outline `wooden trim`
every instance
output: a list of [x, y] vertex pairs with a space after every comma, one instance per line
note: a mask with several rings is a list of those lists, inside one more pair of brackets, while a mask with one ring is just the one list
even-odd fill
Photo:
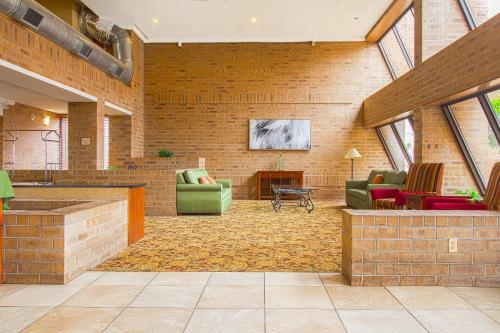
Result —
[[128, 196], [128, 245], [132, 245], [144, 237], [144, 187], [138, 187], [129, 189]]
[[366, 41], [375, 43], [379, 41], [385, 34], [396, 22], [408, 9], [412, 5], [413, 1], [411, 0], [394, 0], [393, 2], [380, 18], [377, 22], [368, 33], [366, 36]]

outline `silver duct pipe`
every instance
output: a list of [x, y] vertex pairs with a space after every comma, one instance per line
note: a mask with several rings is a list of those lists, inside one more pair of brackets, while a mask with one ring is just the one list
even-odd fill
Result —
[[132, 42], [126, 31], [116, 26], [112, 27], [109, 39], [113, 45], [114, 57], [101, 48], [44, 7], [33, 0], [0, 0], [0, 12], [10, 17], [43, 36], [60, 46], [69, 52], [79, 56], [91, 64], [126, 84], [130, 83], [133, 73]]
[[112, 45], [113, 53], [115, 57], [125, 64], [133, 67], [132, 41], [127, 31], [114, 24], [108, 20], [100, 18], [83, 7], [79, 19], [80, 28], [82, 32], [90, 36], [101, 43], [108, 45]]

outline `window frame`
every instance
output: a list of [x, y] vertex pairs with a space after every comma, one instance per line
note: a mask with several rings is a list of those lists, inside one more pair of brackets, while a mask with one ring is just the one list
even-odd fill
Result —
[[470, 30], [475, 30], [473, 29], [477, 28], [477, 24], [473, 14], [470, 8], [469, 4], [467, 0], [457, 0], [463, 15], [468, 25]]
[[386, 37], [388, 33], [392, 32], [394, 34], [401, 51], [410, 70], [414, 68], [414, 61], [409, 54], [408, 50], [402, 38], [397, 25], [404, 16], [409, 12], [411, 12], [414, 22], [415, 18], [414, 9], [414, 4], [412, 3], [410, 7], [403, 12], [393, 24], [382, 36], [377, 42], [378, 45], [384, 59], [394, 81], [401, 76], [397, 76], [394, 66], [390, 60], [390, 58], [383, 44], [382, 40]]
[[484, 113], [493, 132], [498, 144], [500, 145], [500, 125], [498, 120], [491, 105], [489, 98], [487, 94], [492, 91], [499, 90], [497, 89], [491, 89], [481, 93], [471, 95], [445, 104], [441, 106], [450, 127], [459, 146], [460, 150], [473, 177], [473, 179], [481, 195], [485, 195], [487, 181], [486, 181], [482, 172], [476, 162], [470, 147], [467, 142], [454, 115], [452, 107], [455, 104], [472, 99], [477, 98], [480, 105]]
[[381, 130], [381, 128], [389, 125], [391, 129], [401, 150], [404, 157], [406, 164], [410, 165], [415, 162], [413, 158], [412, 158], [410, 153], [404, 143], [403, 137], [402, 137], [400, 132], [397, 128], [395, 124], [401, 121], [408, 120], [413, 132], [414, 130], [414, 125], [413, 116], [408, 116], [386, 124], [376, 127], [376, 131], [379, 138], [394, 170], [405, 171], [397, 169], [397, 164], [393, 155], [389, 148], [389, 146], [386, 141]]

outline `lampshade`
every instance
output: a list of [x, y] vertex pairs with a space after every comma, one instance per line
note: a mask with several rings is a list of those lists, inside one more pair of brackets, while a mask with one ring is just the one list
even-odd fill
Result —
[[344, 158], [349, 159], [359, 158], [362, 157], [361, 155], [356, 148], [351, 148], [346, 154], [344, 157]]

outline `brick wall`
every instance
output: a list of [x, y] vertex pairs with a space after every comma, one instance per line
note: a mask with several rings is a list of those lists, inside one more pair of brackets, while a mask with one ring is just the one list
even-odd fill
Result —
[[4, 276], [5, 283], [48, 284], [65, 284], [87, 270], [102, 262], [126, 248], [128, 236], [127, 201], [111, 201], [72, 202], [72, 206], [55, 209], [43, 206], [51, 201], [32, 203], [34, 210], [4, 211], [3, 242]]
[[[104, 115], [98, 103], [69, 103], [68, 112], [68, 159], [69, 169], [88, 170], [103, 169], [103, 127]], [[90, 138], [90, 142], [82, 144], [82, 139], [86, 140]]]
[[139, 157], [143, 155], [144, 131], [143, 123], [144, 115], [144, 92], [143, 88], [144, 80], [143, 62], [144, 54], [144, 46], [142, 41], [132, 32], [134, 64], [134, 75], [130, 85], [124, 84], [56, 45], [5, 16], [0, 13], [0, 58], [9, 62], [98, 97], [98, 104], [103, 107], [104, 100], [123, 107], [132, 112], [131, 137], [131, 153], [133, 157]]
[[[353, 286], [388, 285], [438, 285], [496, 287], [500, 287], [500, 272], [499, 268], [500, 256], [500, 213], [485, 211], [442, 211], [374, 211], [344, 210], [343, 215], [342, 229], [343, 239], [343, 273]], [[458, 238], [458, 251], [454, 253], [448, 251], [449, 238]]]
[[418, 138], [415, 144], [416, 157], [416, 161], [428, 163], [445, 163], [445, 172], [443, 186], [443, 192], [450, 194], [459, 189], [475, 188], [476, 186], [467, 165], [449, 125], [441, 108], [436, 106], [421, 108], [415, 112], [415, 138]]
[[[4, 111], [3, 122], [2, 129], [9, 130], [40, 130], [44, 129], [55, 130], [59, 133], [59, 116], [51, 112], [26, 105], [17, 103]], [[15, 152], [16, 169], [45, 169], [45, 143], [42, 141], [40, 132], [29, 132], [22, 131], [12, 133], [18, 137], [16, 143]], [[12, 142], [5, 142], [3, 148], [2, 161], [6, 163], [14, 161], [14, 146]], [[59, 144], [52, 142], [47, 145], [48, 158], [48, 162], [59, 162]], [[50, 123], [47, 127], [43, 124], [44, 116], [50, 116]], [[7, 133], [3, 133], [3, 140], [10, 140], [11, 138]], [[55, 134], [51, 134], [49, 139], [54, 140], [59, 140]], [[52, 165], [48, 168], [58, 169], [59, 165]], [[13, 165], [5, 165], [5, 169], [11, 169]]]
[[[350, 162], [342, 157], [349, 148], [356, 147], [364, 157], [356, 161], [356, 177], [366, 177], [373, 167], [391, 168], [373, 129], [364, 130], [362, 120], [362, 99], [389, 82], [390, 76], [377, 46], [364, 43], [320, 43], [314, 46], [304, 43], [284, 44], [189, 44], [180, 48], [171, 44], [146, 44], [145, 73], [146, 116], [145, 121], [146, 140], [145, 154], [153, 157], [162, 147], [172, 150], [179, 156], [192, 158], [205, 157], [207, 169], [216, 177], [233, 179], [235, 198], [255, 198], [256, 179], [255, 174], [257, 170], [277, 169], [278, 156], [282, 153], [287, 169], [306, 171], [306, 183], [321, 188], [317, 196], [342, 199], [345, 180], [350, 177]], [[307, 118], [312, 120], [312, 150], [305, 152], [248, 151], [248, 120], [260, 118], [293, 119]]]
[[109, 129], [109, 166], [124, 166], [127, 160], [130, 159], [131, 153], [131, 117], [125, 116], [110, 116]]

